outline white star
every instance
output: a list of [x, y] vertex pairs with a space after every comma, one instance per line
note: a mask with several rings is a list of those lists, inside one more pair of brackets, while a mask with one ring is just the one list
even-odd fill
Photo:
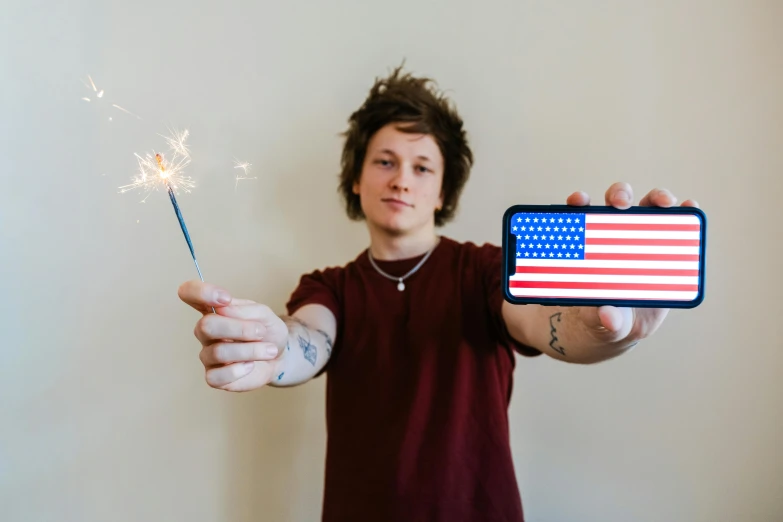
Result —
[[556, 243], [554, 246], [555, 249], [558, 249], [559, 247]]
[[524, 256], [527, 257], [529, 257], [529, 253], [527, 252], [525, 252]]
[[567, 221], [569, 223], [571, 223], [572, 219], [571, 221], [571, 218], [568, 218]]
[[518, 240], [522, 238], [522, 237], [521, 235], [517, 235], [516, 237]]
[[550, 247], [551, 246], [547, 243], [545, 246], [546, 249], [549, 249]]
[[536, 216], [533, 221], [537, 223], [538, 222], [538, 218]]
[[557, 255], [559, 258], [562, 257], [562, 253], [558, 253]]
[[559, 218], [558, 221], [560, 223], [564, 222], [563, 221], [563, 218]]
[[558, 238], [558, 240], [562, 240], [563, 236], [561, 235], [559, 235]]
[[537, 246], [538, 249], [542, 248], [542, 245], [539, 243]]
[[570, 230], [572, 232], [574, 232], [576, 230], [575, 227], [572, 226]]
[[537, 253], [535, 251], [533, 254], [533, 257], [537, 257]]
[[579, 221], [579, 218], [576, 218], [573, 220], [577, 223], [579, 223], [580, 219]]
[[579, 227], [579, 232], [583, 232], [585, 230], [581, 227]]
[[517, 226], [513, 226], [512, 229], [513, 231], [517, 231]]
[[583, 245], [580, 244], [579, 247], [579, 249], [583, 249]]
[[578, 253], [574, 253], [573, 255], [575, 258], [580, 256], [579, 255]]
[[564, 243], [562, 246], [563, 249], [566, 249], [567, 247], [566, 243], [565, 245]]
[[554, 240], [554, 235], [551, 235], [549, 236], [550, 240]]
[[529, 240], [530, 236], [529, 235], [525, 235], [525, 239], [528, 240]]
[[538, 231], [542, 231], [542, 227], [540, 225], [537, 229]]
[[570, 241], [571, 240], [571, 236], [566, 236], [566, 239]]
[[551, 257], [549, 258], [554, 257], [554, 253], [552, 253], [550, 251], [549, 257]]
[[575, 247], [574, 243], [573, 245], [572, 243], [570, 246], [571, 249], [574, 249]]
[[559, 231], [559, 227], [554, 227], [554, 231], [557, 232]]
[[522, 221], [521, 217], [519, 218], [517, 218], [517, 222], [521, 222]]
[[520, 251], [519, 253], [518, 251], [516, 254], [517, 257], [520, 257], [521, 255]]
[[577, 241], [579, 240], [579, 236], [574, 236], [574, 240]]
[[551, 223], [554, 223], [555, 221], [554, 217], [553, 219], [552, 217], [550, 220]]
[[548, 231], [552, 230], [551, 229], [551, 227], [547, 226], [545, 230]]
[[538, 238], [537, 234], [536, 236], [535, 234], [533, 237], [534, 240], [537, 240]]
[[532, 248], [530, 249], [534, 248], [534, 246], [531, 242], [528, 246], [528, 248]]
[[566, 256], [568, 258], [570, 258], [570, 253], [567, 253]]
[[530, 218], [529, 217], [525, 219], [525, 222], [530, 222]]

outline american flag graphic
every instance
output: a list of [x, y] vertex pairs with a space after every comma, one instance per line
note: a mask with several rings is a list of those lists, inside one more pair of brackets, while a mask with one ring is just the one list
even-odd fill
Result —
[[516, 271], [509, 276], [509, 293], [518, 297], [552, 297], [643, 300], [648, 299], [682, 300], [689, 301], [698, 297], [699, 288], [701, 220], [694, 214], [584, 213], [535, 213], [514, 213], [508, 230], [516, 236]]

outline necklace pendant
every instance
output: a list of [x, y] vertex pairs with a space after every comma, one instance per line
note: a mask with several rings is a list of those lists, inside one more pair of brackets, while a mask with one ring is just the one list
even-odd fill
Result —
[[397, 286], [398, 291], [402, 292], [405, 288], [405, 284], [403, 282], [401, 278]]

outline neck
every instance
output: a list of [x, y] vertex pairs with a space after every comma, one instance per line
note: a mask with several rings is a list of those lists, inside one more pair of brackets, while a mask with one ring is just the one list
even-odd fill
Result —
[[434, 229], [430, 228], [413, 234], [395, 236], [382, 231], [374, 230], [370, 229], [370, 237], [371, 241], [369, 249], [370, 253], [375, 260], [398, 260], [410, 258], [426, 254], [430, 250], [438, 243], [439, 238]]

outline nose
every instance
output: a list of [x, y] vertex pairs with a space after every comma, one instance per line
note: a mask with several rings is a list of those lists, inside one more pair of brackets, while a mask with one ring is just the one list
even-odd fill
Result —
[[408, 192], [410, 187], [410, 181], [412, 174], [411, 169], [405, 166], [406, 165], [401, 165], [397, 171], [395, 176], [390, 181], [391, 188], [395, 191]]

